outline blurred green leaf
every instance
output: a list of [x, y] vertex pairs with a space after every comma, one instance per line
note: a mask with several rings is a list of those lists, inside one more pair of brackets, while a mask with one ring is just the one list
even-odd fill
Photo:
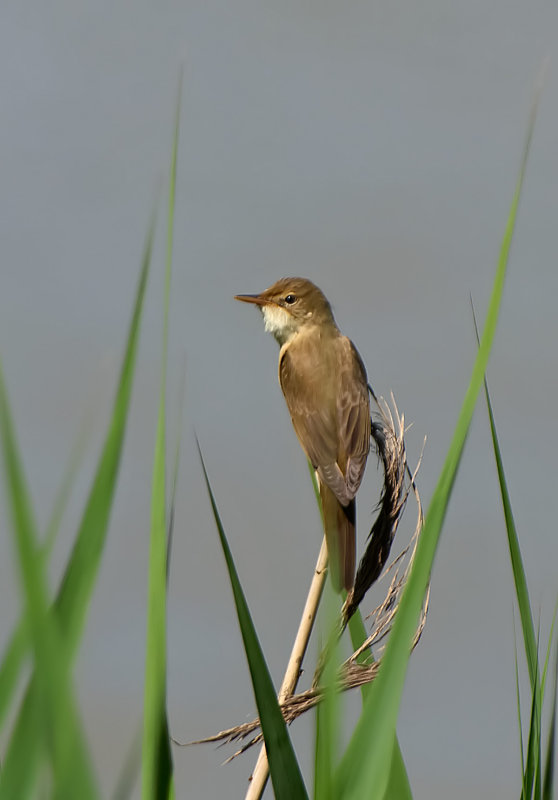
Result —
[[175, 443], [175, 449], [171, 482], [171, 487], [169, 503], [167, 530], [167, 582], [168, 584], [171, 558], [174, 529], [176, 498], [182, 438], [182, 432], [184, 409], [184, 400], [185, 372], [184, 370], [180, 383], [178, 407], [179, 411], [179, 420]]
[[[412, 800], [412, 792], [399, 743], [396, 735], [393, 750], [391, 767], [384, 799], [389, 800]], [[367, 638], [367, 633], [359, 608], [348, 621], [348, 625], [353, 651], [356, 652]], [[315, 497], [320, 513], [322, 513], [320, 494], [314, 470], [310, 462], [308, 463], [309, 470], [313, 485]], [[368, 663], [374, 660], [370, 649], [365, 649], [357, 658], [357, 663]], [[364, 701], [370, 691], [371, 683], [361, 685], [361, 693]]]
[[[523, 741], [517, 660], [516, 654], [516, 677], [518, 712], [519, 716], [522, 775], [522, 800], [533, 797], [538, 799], [543, 795], [541, 752], [542, 730], [542, 712], [546, 675], [556, 616], [556, 609], [553, 617], [542, 677], [540, 679], [540, 671], [537, 639], [534, 626], [526, 577], [510, 499], [487, 379], [484, 378], [484, 388], [489, 418], [493, 446], [505, 519], [509, 550], [517, 601], [522, 625], [524, 647], [531, 688], [531, 710], [526, 764], [523, 755]], [[478, 341], [478, 332], [474, 310], [473, 317]]]
[[166, 487], [166, 393], [169, 315], [176, 181], [181, 89], [180, 82], [177, 103], [169, 185], [167, 243], [163, 320], [163, 335], [158, 419], [152, 481], [151, 522], [149, 568], [145, 682], [144, 691], [144, 717], [142, 759], [142, 797], [146, 800], [166, 800], [174, 795], [172, 758], [166, 708], [166, 657], [167, 653], [166, 630], [167, 560]]
[[[485, 376], [484, 383], [484, 388], [489, 418], [494, 454], [496, 463], [507, 532], [508, 542], [516, 593], [523, 633], [525, 651], [532, 691], [536, 687], [537, 659], [536, 639], [527, 584], [519, 542], [511, 505], [510, 497], [505, 476], [503, 463], [487, 381]], [[479, 337], [475, 313], [473, 307], [473, 319], [478, 343]]]
[[136, 781], [140, 772], [141, 764], [142, 740], [142, 726], [138, 726], [136, 733], [130, 745], [124, 761], [119, 772], [116, 785], [112, 795], [112, 800], [129, 800], [132, 796]]
[[535, 689], [531, 692], [531, 704], [529, 730], [527, 746], [527, 753], [523, 783], [523, 800], [528, 800], [532, 797], [540, 800], [540, 778], [541, 756], [540, 736], [541, 730], [539, 685], [538, 666], [538, 654], [537, 652]]
[[514, 624], [514, 658], [515, 672], [516, 694], [516, 702], [518, 717], [518, 724], [520, 744], [520, 752], [522, 783], [522, 792], [521, 797], [524, 798], [526, 796], [527, 790], [525, 779], [525, 767], [524, 752], [523, 731], [523, 727], [521, 707], [520, 684], [519, 679], [518, 652], [515, 628]]
[[[76, 652], [84, 629], [86, 613], [95, 582], [105, 541], [115, 490], [132, 388], [142, 311], [151, 256], [153, 229], [153, 222], [148, 234], [130, 328], [108, 431], [89, 496], [74, 545], [54, 606], [56, 619], [70, 664]], [[36, 723], [37, 677], [34, 673], [27, 690], [14, 726], [0, 777], [0, 789], [5, 791], [4, 797], [22, 800], [31, 795], [37, 773], [40, 745]]]
[[339, 636], [340, 596], [334, 592], [330, 582], [326, 582], [322, 597], [320, 623], [321, 623], [322, 637], [327, 643], [324, 649], [320, 648], [322, 654], [321, 658], [325, 658], [319, 684], [324, 692], [323, 700], [316, 707], [314, 793], [315, 800], [334, 800], [332, 775], [339, 757], [341, 722], [341, 696], [338, 684], [338, 671], [341, 659], [341, 652]]
[[151, 223], [146, 244], [132, 318], [109, 428], [93, 483], [71, 555], [56, 601], [56, 610], [61, 627], [72, 650], [76, 651], [84, 629], [85, 617], [96, 579], [105, 542], [116, 486], [132, 389], [142, 310], [151, 257], [154, 223]]
[[542, 794], [543, 800], [553, 800], [554, 796], [554, 767], [556, 748], [556, 724], [557, 704], [558, 682], [558, 647], [556, 652], [553, 687], [551, 717], [550, 722], [545, 764], [543, 788]]
[[[29, 646], [29, 634], [27, 617], [24, 612], [21, 618], [11, 635], [5, 648], [0, 668], [0, 730], [2, 730], [10, 703], [13, 699], [18, 682]], [[63, 481], [55, 499], [54, 506], [47, 527], [44, 542], [40, 547], [41, 557], [46, 565], [54, 544], [74, 481], [84, 449], [85, 438], [83, 430], [71, 452], [68, 465], [65, 470]]]
[[[87, 755], [71, 686], [68, 654], [51, 610], [42, 554], [40, 550], [37, 532], [14, 432], [2, 371], [0, 365], [0, 426], [7, 487], [7, 502], [11, 513], [29, 631], [34, 652], [36, 683], [37, 724], [33, 729], [51, 754], [55, 796], [68, 799], [77, 793], [84, 798], [96, 798], [95, 784]], [[18, 754], [17, 771], [25, 767], [25, 751]], [[0, 790], [4, 797], [10, 797], [10, 785], [3, 781]]]
[[365, 798], [373, 785], [376, 796], [382, 797], [387, 787], [395, 738], [395, 726], [412, 642], [429, 578], [439, 538], [480, 388], [482, 384], [496, 327], [511, 243], [535, 117], [535, 106], [530, 118], [526, 144], [501, 250], [485, 327], [473, 368], [471, 378], [444, 465], [429, 508], [418, 544], [413, 565], [404, 590], [378, 675], [365, 702], [363, 711], [335, 777], [335, 795], [340, 798]]
[[554, 610], [550, 629], [546, 652], [545, 661], [543, 667], [541, 682], [541, 694], [544, 699], [546, 681], [548, 665], [549, 665], [552, 643], [554, 640], [554, 631], [556, 619], [558, 612], [558, 598]]
[[302, 800], [307, 798], [306, 790], [285, 723], [277, 701], [276, 693], [256, 633], [220, 518], [198, 442], [198, 448], [204, 476], [232, 587], [233, 595], [249, 667], [268, 758], [271, 778], [276, 800]]
[[[395, 739], [388, 782], [383, 800], [412, 800], [412, 792], [399, 742], [396, 735]], [[358, 609], [349, 621], [348, 625], [354, 652], [359, 649], [368, 636], [360, 611]], [[358, 663], [365, 663], [373, 660], [372, 650], [368, 649], [361, 653], [357, 659]], [[370, 692], [371, 684], [367, 683], [360, 688], [364, 701]]]

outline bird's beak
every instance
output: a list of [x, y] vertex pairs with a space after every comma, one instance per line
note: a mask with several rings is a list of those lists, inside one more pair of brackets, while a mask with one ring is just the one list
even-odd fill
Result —
[[270, 301], [258, 294], [252, 295], [237, 295], [233, 298], [239, 301], [255, 304], [261, 306], [268, 305]]

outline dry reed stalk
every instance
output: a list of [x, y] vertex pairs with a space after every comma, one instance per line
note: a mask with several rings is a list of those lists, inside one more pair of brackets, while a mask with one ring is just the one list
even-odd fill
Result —
[[[328, 561], [326, 541], [324, 536], [315, 569], [313, 578], [302, 615], [298, 630], [282, 684], [278, 696], [278, 700], [281, 706], [294, 692], [301, 673], [301, 667], [315, 619], [327, 575], [327, 565]], [[256, 764], [251, 776], [245, 800], [259, 800], [265, 788], [269, 773], [269, 767], [264, 743], [260, 750]]]

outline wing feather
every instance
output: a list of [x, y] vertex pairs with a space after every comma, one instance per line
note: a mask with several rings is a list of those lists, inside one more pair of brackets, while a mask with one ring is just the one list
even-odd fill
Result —
[[322, 480], [332, 491], [342, 505], [347, 506], [354, 497], [362, 479], [370, 444], [370, 412], [366, 373], [359, 355], [350, 340], [340, 334], [324, 338], [317, 332], [300, 336], [282, 348], [279, 364], [279, 379], [297, 436], [305, 452]]

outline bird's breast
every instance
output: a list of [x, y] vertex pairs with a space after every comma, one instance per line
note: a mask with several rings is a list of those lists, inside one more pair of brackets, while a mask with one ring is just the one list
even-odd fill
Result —
[[331, 395], [335, 395], [337, 390], [338, 362], [334, 337], [325, 335], [319, 330], [311, 330], [307, 332], [301, 331], [289, 341], [282, 346], [280, 354], [280, 379], [283, 364], [283, 369], [288, 371], [290, 380], [298, 386], [300, 392], [326, 401]]

